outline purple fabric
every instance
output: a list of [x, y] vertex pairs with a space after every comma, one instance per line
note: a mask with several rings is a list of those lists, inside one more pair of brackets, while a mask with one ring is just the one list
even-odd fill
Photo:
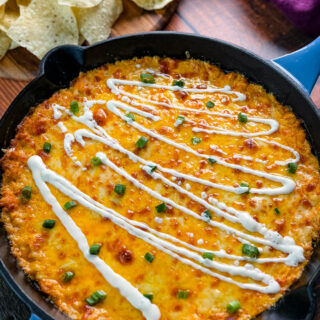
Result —
[[284, 13], [292, 22], [294, 24], [306, 32], [313, 35], [320, 35], [320, 0], [269, 0], [281, 9]]

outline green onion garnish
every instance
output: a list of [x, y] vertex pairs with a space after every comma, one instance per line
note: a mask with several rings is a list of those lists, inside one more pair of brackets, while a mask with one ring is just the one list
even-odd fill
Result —
[[278, 208], [274, 208], [274, 212], [278, 215], [280, 214], [280, 212]]
[[149, 140], [145, 137], [143, 136], [138, 139], [140, 140], [137, 140], [136, 145], [139, 149], [141, 149], [145, 147], [148, 141]]
[[297, 163], [289, 163], [287, 169], [288, 173], [289, 173], [293, 174], [296, 173], [298, 167]]
[[214, 254], [210, 252], [204, 252], [202, 256], [205, 260], [206, 259], [213, 260], [214, 256]]
[[210, 212], [208, 211], [210, 210], [204, 210], [206, 211], [202, 212], [201, 216], [203, 217], [206, 222], [210, 221], [212, 217]]
[[51, 229], [55, 226], [56, 220], [50, 219], [48, 219], [44, 221], [42, 225], [44, 228]]
[[164, 203], [162, 203], [160, 204], [155, 207], [157, 212], [160, 213], [162, 213], [166, 211], [166, 204]]
[[98, 290], [92, 294], [85, 300], [87, 304], [91, 306], [95, 305], [100, 302], [104, 300], [107, 296], [105, 292], [102, 290]]
[[68, 271], [64, 273], [62, 277], [62, 282], [66, 283], [67, 282], [68, 282], [73, 278], [75, 274], [73, 272], [69, 271]]
[[32, 191], [31, 187], [30, 186], [26, 186], [22, 189], [21, 194], [23, 199], [27, 200], [31, 199]]
[[174, 124], [177, 128], [177, 126], [182, 125], [185, 120], [185, 117], [183, 115], [179, 115], [176, 120], [175, 124]]
[[244, 194], [249, 194], [249, 191], [250, 187], [249, 189], [249, 184], [245, 183], [246, 182], [241, 182], [240, 185], [240, 187], [247, 187], [248, 189], [245, 193], [244, 191]]
[[146, 73], [142, 73], [141, 75], [140, 73], [140, 80], [145, 83], [154, 84], [155, 82], [155, 78], [150, 74]]
[[254, 246], [250, 244], [243, 244], [242, 249], [242, 253], [245, 255], [253, 258], [257, 258], [260, 254], [260, 253], [257, 247]]
[[72, 101], [70, 104], [70, 108], [72, 113], [75, 114], [77, 114], [79, 111], [79, 106], [77, 101]]
[[157, 166], [154, 166], [150, 165], [148, 166], [152, 169], [151, 170], [150, 169], [151, 173], [155, 172], [157, 168]]
[[201, 138], [196, 137], [192, 137], [191, 141], [193, 145], [199, 144], [202, 140]]
[[114, 188], [114, 192], [115, 192], [120, 195], [123, 195], [125, 193], [126, 189], [126, 185], [120, 184], [116, 184]]
[[211, 101], [207, 101], [206, 105], [208, 109], [209, 108], [210, 109], [214, 107], [216, 105]]
[[69, 210], [75, 207], [76, 205], [77, 207], [77, 203], [74, 201], [69, 201], [64, 204], [64, 208], [65, 210]]
[[90, 160], [90, 161], [93, 166], [98, 166], [102, 164], [102, 162], [100, 158], [96, 156], [94, 157]]
[[178, 290], [177, 294], [177, 298], [180, 299], [187, 299], [189, 295], [189, 292], [187, 291], [182, 290]]
[[240, 303], [236, 300], [231, 301], [233, 302], [228, 303], [227, 307], [227, 311], [230, 313], [236, 313], [241, 307]]
[[126, 117], [130, 119], [129, 121], [135, 121], [135, 117], [134, 114], [130, 113], [129, 113], [125, 115], [127, 116]]
[[240, 112], [238, 115], [238, 121], [241, 123], [247, 123], [248, 119], [246, 114]]
[[45, 142], [43, 145], [43, 151], [47, 153], [50, 153], [51, 148], [51, 144], [49, 142]]
[[147, 293], [142, 295], [144, 295], [144, 297], [145, 297], [151, 301], [152, 303], [153, 299], [153, 294], [151, 293]]
[[154, 257], [151, 253], [147, 252], [144, 256], [144, 259], [150, 263], [152, 263], [154, 259]]
[[213, 164], [217, 162], [216, 160], [212, 158], [208, 158], [208, 162], [211, 164]]
[[185, 83], [181, 80], [174, 80], [173, 82], [173, 86], [178, 86], [182, 88], [184, 87]]
[[90, 250], [89, 248], [89, 253], [93, 255], [98, 255], [100, 251], [101, 247], [101, 245], [102, 244], [99, 243], [91, 245]]

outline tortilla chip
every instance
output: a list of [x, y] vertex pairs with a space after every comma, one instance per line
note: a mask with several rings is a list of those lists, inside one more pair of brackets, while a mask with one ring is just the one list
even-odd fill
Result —
[[14, 41], [11, 41], [11, 43], [9, 49], [10, 50], [17, 49], [15, 48], [19, 47], [19, 44]]
[[72, 7], [83, 8], [90, 8], [96, 6], [102, 2], [102, 0], [58, 0], [59, 5], [64, 5]]
[[11, 42], [11, 40], [6, 34], [6, 33], [0, 30], [0, 59], [2, 59], [8, 50], [10, 46]]
[[31, 2], [31, 0], [16, 0], [17, 5], [20, 6], [28, 6]]
[[68, 44], [78, 44], [78, 29], [76, 19], [70, 7], [66, 6], [62, 6], [58, 4], [58, 0], [32, 0], [28, 7], [27, 7], [21, 12], [21, 16], [12, 24], [7, 33], [9, 37], [23, 47], [24, 47], [40, 59], [51, 49], [59, 45]]
[[4, 14], [0, 22], [0, 30], [7, 32], [7, 31], [10, 27], [18, 18], [20, 14], [20, 11], [18, 6], [17, 5], [15, 0], [10, 0], [6, 2], [4, 9]]
[[80, 32], [88, 42], [90, 44], [107, 39], [111, 31], [112, 26], [122, 12], [122, 0], [104, 0], [97, 6], [92, 8], [86, 9], [80, 9], [76, 10], [76, 13], [79, 26]]
[[152, 10], [161, 9], [167, 5], [169, 3], [173, 1], [174, 0], [133, 0], [136, 4], [144, 9], [148, 10]]

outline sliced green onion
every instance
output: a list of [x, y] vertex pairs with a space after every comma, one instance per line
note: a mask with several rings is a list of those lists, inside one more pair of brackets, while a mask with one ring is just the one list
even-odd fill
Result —
[[140, 80], [145, 83], [154, 84], [155, 82], [155, 78], [150, 74], [146, 73], [142, 73], [141, 75], [140, 73]]
[[126, 185], [120, 184], [116, 184], [114, 188], [114, 192], [115, 192], [120, 195], [123, 195], [125, 193], [126, 189]]
[[185, 83], [181, 80], [174, 80], [173, 82], [173, 86], [178, 86], [182, 88], [184, 87]]
[[150, 300], [151, 303], [153, 300], [153, 294], [151, 293], [142, 294], [145, 295], [143, 296]]
[[203, 217], [206, 222], [210, 221], [212, 217], [210, 212], [208, 211], [210, 210], [204, 210], [206, 211], [202, 212], [201, 216]]
[[31, 199], [32, 194], [32, 190], [30, 186], [26, 186], [22, 189], [21, 194], [23, 199], [27, 200]]
[[93, 157], [90, 161], [93, 166], [98, 166], [102, 164], [102, 160], [98, 157], [97, 156]]
[[79, 106], [77, 101], [72, 101], [70, 104], [70, 108], [72, 113], [75, 114], [77, 114], [79, 111]]
[[140, 149], [144, 148], [146, 145], [148, 141], [148, 139], [146, 137], [142, 136], [142, 138], [141, 136], [137, 142], [136, 141], [136, 146]]
[[101, 244], [99, 243], [97, 244], [95, 244], [91, 245], [90, 250], [89, 248], [89, 253], [93, 255], [98, 255], [100, 251], [101, 247]]
[[162, 213], [166, 211], [166, 204], [164, 203], [162, 203], [160, 204], [155, 207], [157, 212], [160, 213]]
[[43, 145], [43, 151], [47, 153], [50, 153], [51, 149], [51, 144], [49, 142], [45, 142]]
[[258, 258], [260, 254], [260, 253], [257, 247], [254, 246], [250, 244], [243, 244], [242, 249], [242, 253], [247, 256], [254, 258]]
[[274, 212], [278, 215], [280, 214], [280, 212], [278, 208], [274, 208]]
[[185, 120], [185, 117], [183, 115], [179, 115], [177, 118], [175, 123], [174, 126], [179, 127], [177, 126], [182, 125]]
[[64, 208], [65, 210], [69, 210], [75, 207], [76, 205], [77, 207], [77, 203], [74, 201], [69, 201], [64, 204]]
[[177, 298], [180, 299], [187, 299], [189, 295], [189, 292], [187, 291], [182, 290], [178, 290], [177, 294]]
[[89, 297], [85, 300], [87, 304], [91, 306], [95, 305], [104, 300], [107, 296], [107, 294], [102, 290], [98, 290], [90, 295], [90, 297]]
[[74, 276], [76, 274], [72, 273], [74, 272], [68, 271], [64, 273], [62, 277], [62, 281], [65, 283], [71, 281], [71, 280]]
[[44, 221], [42, 225], [44, 228], [51, 229], [55, 226], [56, 220], [50, 219], [48, 219]]
[[249, 194], [249, 190], [250, 190], [249, 186], [250, 185], [244, 182], [241, 182], [240, 185], [240, 187], [247, 187], [248, 189], [245, 193], [244, 191], [244, 194]]
[[213, 260], [214, 256], [214, 254], [210, 252], [204, 252], [202, 256], [205, 260], [206, 259]]
[[195, 145], [201, 143], [202, 139], [197, 137], [192, 137], [191, 141], [193, 145]]
[[289, 163], [287, 169], [288, 173], [289, 173], [293, 174], [296, 173], [298, 167], [297, 163]]
[[135, 121], [135, 117], [134, 114], [130, 113], [129, 113], [125, 115], [127, 116], [126, 117], [130, 119], [129, 121]]
[[151, 173], [155, 172], [157, 168], [157, 166], [154, 166], [150, 165], [148, 166], [152, 169], [151, 170], [150, 169]]
[[210, 101], [207, 101], [206, 105], [208, 109], [209, 108], [210, 109], [214, 107], [215, 106], [214, 102]]
[[240, 112], [238, 115], [238, 121], [241, 123], [247, 123], [248, 121], [247, 115], [243, 113]]
[[228, 303], [227, 307], [227, 311], [230, 313], [236, 313], [241, 307], [240, 303], [236, 300], [231, 301], [233, 302]]
[[211, 164], [213, 164], [217, 162], [216, 160], [212, 158], [208, 158], [208, 162]]
[[152, 263], [154, 259], [154, 257], [151, 253], [147, 252], [144, 256], [144, 259], [150, 263]]

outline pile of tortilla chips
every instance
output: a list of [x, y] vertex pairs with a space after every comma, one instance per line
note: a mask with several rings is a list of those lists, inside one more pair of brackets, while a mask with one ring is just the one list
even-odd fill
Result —
[[[8, 50], [13, 49], [20, 46], [25, 48], [40, 59], [51, 49], [59, 45], [68, 44], [81, 44], [85, 41], [90, 44], [106, 39], [110, 34], [112, 26], [122, 12], [123, 7], [122, 0], [0, 0], [0, 59], [5, 55]], [[132, 0], [139, 6], [147, 10], [161, 9], [173, 0]]]

